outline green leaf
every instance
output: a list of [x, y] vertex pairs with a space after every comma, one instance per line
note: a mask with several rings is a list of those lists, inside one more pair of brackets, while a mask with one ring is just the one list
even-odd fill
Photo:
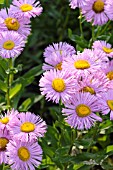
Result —
[[29, 71], [28, 72], [24, 74], [23, 78], [29, 78], [33, 76], [37, 76], [41, 74], [42, 74], [43, 70], [42, 72], [42, 63], [41, 65], [34, 67]]
[[25, 100], [20, 106], [19, 109], [19, 111], [28, 111], [26, 110], [30, 109], [31, 106], [41, 100], [43, 97], [42, 95], [37, 95], [39, 96], [34, 96]]
[[22, 84], [16, 84], [12, 89], [11, 87], [9, 94], [11, 100], [21, 89], [22, 87]]
[[4, 4], [4, 0], [0, 0], [0, 4]]
[[0, 90], [4, 91], [2, 92], [7, 92], [7, 86], [5, 82], [4, 84], [4, 82], [0, 80]]
[[113, 145], [111, 145], [107, 146], [106, 154], [107, 153], [111, 151], [113, 151]]

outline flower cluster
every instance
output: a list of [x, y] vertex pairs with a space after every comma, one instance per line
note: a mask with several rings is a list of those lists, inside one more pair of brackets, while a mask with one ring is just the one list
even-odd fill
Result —
[[25, 46], [25, 45], [27, 38], [31, 31], [30, 24], [30, 19], [31, 17], [35, 17], [40, 15], [43, 9], [41, 6], [39, 1], [37, 2], [34, 1], [36, 0], [13, 0], [11, 6], [10, 4], [10, 8], [6, 9], [6, 8], [1, 10], [0, 13], [0, 43], [0, 56], [3, 58], [13, 58], [19, 56]]
[[85, 15], [86, 20], [89, 22], [93, 22], [93, 25], [101, 25], [105, 24], [108, 20], [113, 20], [113, 1], [111, 0], [70, 0], [70, 5], [72, 9], [76, 9], [74, 8], [79, 7], [81, 10], [84, 17]]
[[62, 102], [65, 107], [62, 110], [62, 112], [65, 117], [66, 122], [72, 127], [76, 128], [80, 130], [87, 129], [91, 128], [95, 123], [97, 121], [102, 121], [100, 114], [104, 115], [110, 113], [110, 120], [113, 120], [113, 59], [113, 50], [110, 44], [104, 41], [95, 41], [92, 46], [92, 49], [86, 49], [82, 52], [76, 52], [72, 46], [66, 43], [59, 42], [61, 43], [51, 45], [45, 49], [44, 56], [45, 61], [47, 64], [42, 65], [45, 72], [41, 78], [39, 84], [42, 95], [45, 95], [46, 99], [50, 101], [51, 100], [56, 103]]
[[7, 113], [3, 116], [2, 114], [0, 121], [0, 164], [4, 163], [10, 165], [12, 170], [25, 170], [23, 169], [35, 170], [35, 165], [36, 167], [41, 163], [42, 157], [42, 150], [40, 146], [37, 142], [37, 138], [43, 137], [47, 127], [45, 122], [40, 118], [41, 117], [30, 112], [26, 112], [26, 113], [23, 112], [19, 113], [19, 112], [12, 109], [11, 111], [7, 111]]

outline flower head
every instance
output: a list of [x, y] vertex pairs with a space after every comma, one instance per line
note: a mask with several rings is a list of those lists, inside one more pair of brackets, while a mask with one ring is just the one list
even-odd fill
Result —
[[59, 53], [62, 57], [62, 54], [64, 58], [68, 56], [70, 56], [74, 54], [75, 54], [76, 51], [75, 51], [74, 47], [69, 44], [65, 42], [60, 42], [58, 43], [54, 43], [51, 45], [50, 45], [47, 47], [46, 48], [44, 52], [44, 57], [46, 58], [50, 58], [48, 57], [53, 56], [54, 53], [58, 54]]
[[100, 64], [101, 61], [98, 59], [93, 50], [91, 50], [85, 49], [84, 52], [80, 53], [76, 54], [78, 55], [73, 55], [71, 58], [69, 57], [66, 58], [62, 65], [63, 70], [64, 69], [67, 69], [69, 73], [70, 72], [72, 75], [73, 73], [76, 77], [85, 76], [86, 76], [92, 73], [93, 72], [95, 72], [100, 69], [101, 65]]
[[73, 95], [71, 100], [71, 104], [65, 104], [66, 109], [64, 107], [62, 111], [66, 117], [65, 119], [68, 124], [72, 127], [76, 128], [80, 130], [86, 129], [90, 129], [94, 124], [96, 121], [100, 121], [101, 123], [102, 119], [100, 117], [95, 114], [95, 112], [99, 112], [100, 111], [97, 97], [94, 96], [89, 93], [81, 93], [79, 92], [74, 95]]
[[62, 68], [62, 64], [65, 58], [63, 55], [65, 54], [61, 55], [58, 51], [56, 52], [55, 52], [49, 57], [45, 58], [46, 65], [44, 62], [42, 69], [45, 70], [50, 70], [52, 69], [55, 70], [53, 69], [60, 70], [61, 72]]
[[0, 43], [1, 41], [0, 46], [0, 56], [3, 58], [12, 58], [16, 57], [20, 55], [25, 45], [25, 41], [23, 37], [24, 36], [22, 36], [16, 32], [12, 31], [4, 31], [6, 32], [1, 32], [0, 35]]
[[24, 142], [26, 142], [30, 141], [35, 140], [40, 137], [43, 137], [47, 127], [45, 121], [44, 121], [40, 118], [41, 117], [30, 112], [23, 113], [23, 112], [19, 114], [18, 114], [17, 118], [19, 119], [16, 120], [16, 124], [12, 126], [10, 124], [10, 132], [13, 137], [14, 135], [14, 138], [20, 140]]
[[43, 8], [41, 6], [39, 1], [35, 2], [37, 0], [13, 0], [12, 4], [13, 4], [11, 7], [11, 9], [13, 12], [18, 14], [24, 17], [28, 17], [29, 18], [39, 16], [42, 12]]
[[101, 106], [102, 114], [105, 115], [109, 113], [110, 113], [110, 120], [113, 120], [113, 90], [109, 90], [106, 92], [101, 94], [100, 102]]
[[8, 164], [12, 165], [11, 166], [11, 169], [14, 170], [35, 170], [35, 167], [39, 166], [41, 162], [42, 158], [42, 150], [40, 146], [37, 142], [26, 142], [28, 143], [17, 141], [12, 141], [7, 144], [7, 151], [6, 153], [9, 158]]
[[77, 7], [81, 7], [85, 4], [85, 0], [68, 0], [70, 1], [70, 5], [72, 9], [75, 9]]
[[105, 8], [108, 3], [108, 0], [89, 0], [85, 1], [85, 4], [82, 8], [82, 12], [88, 22], [91, 22], [92, 20], [93, 24], [94, 25], [102, 25], [106, 23], [109, 19], [109, 13], [108, 15], [107, 11], [105, 11]]
[[105, 41], [101, 41], [99, 40], [94, 42], [92, 47], [96, 50], [94, 51], [98, 51], [99, 50], [104, 53], [107, 57], [111, 57], [112, 59], [113, 55], [113, 50], [111, 44], [110, 44]]
[[9, 132], [5, 127], [4, 131], [3, 128], [2, 130], [0, 126], [0, 164], [4, 163], [8, 163], [8, 159], [6, 155], [6, 147], [9, 142], [9, 141], [11, 138]]
[[51, 101], [58, 103], [61, 99], [63, 103], [64, 103], [69, 100], [72, 94], [72, 92], [73, 94], [76, 88], [77, 88], [77, 84], [75, 79], [71, 76], [70, 75], [69, 73], [65, 71], [61, 71], [61, 72], [58, 70], [52, 70], [45, 72], [43, 76], [40, 80], [40, 83], [39, 84], [42, 95], [45, 95], [47, 100], [53, 100]]
[[12, 109], [11, 111], [7, 111], [7, 114], [6, 112], [4, 116], [2, 115], [1, 114], [0, 121], [0, 126], [2, 130], [3, 128], [3, 131], [5, 127], [8, 131], [9, 130], [9, 126], [11, 123], [12, 127], [16, 122], [17, 116], [19, 112], [16, 110]]
[[30, 20], [27, 18], [21, 17], [18, 15], [14, 15], [16, 14], [11, 12], [13, 11], [10, 9], [8, 9], [8, 14], [6, 10], [7, 9], [2, 9], [0, 12], [0, 30], [3, 31], [13, 31], [17, 32], [21, 35], [26, 39], [26, 38], [30, 33], [31, 29], [29, 23], [30, 25]]

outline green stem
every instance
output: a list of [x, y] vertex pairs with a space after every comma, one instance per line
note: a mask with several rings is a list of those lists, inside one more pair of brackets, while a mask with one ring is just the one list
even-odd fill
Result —
[[110, 19], [105, 26], [104, 28], [99, 35], [101, 35], [106, 31], [108, 27], [111, 22]]
[[[72, 128], [71, 135], [71, 143], [68, 153], [68, 155], [71, 155], [73, 146], [74, 146], [74, 140], [77, 139], [77, 129], [74, 130], [74, 132]], [[67, 170], [68, 164], [68, 163], [64, 166], [64, 170]]]
[[90, 150], [93, 144], [94, 140], [96, 140], [99, 133], [98, 134], [99, 130], [98, 132], [99, 129], [98, 128], [99, 126], [98, 121], [94, 128], [92, 139], [87, 150], [87, 152], [90, 152]]
[[82, 25], [82, 15], [80, 9], [79, 11], [79, 15], [80, 13], [79, 18], [79, 25], [81, 34], [81, 38], [85, 39], [84, 38], [84, 37]]
[[7, 105], [9, 109], [11, 109], [11, 105], [10, 96], [10, 90], [13, 80], [13, 72], [12, 74], [11, 70], [13, 67], [13, 61], [11, 57], [9, 60], [8, 58], [8, 63], [9, 73], [7, 75], [7, 90], [6, 95]]

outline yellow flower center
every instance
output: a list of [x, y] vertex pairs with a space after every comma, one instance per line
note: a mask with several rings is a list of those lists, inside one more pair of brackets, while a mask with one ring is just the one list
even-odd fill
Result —
[[31, 132], [35, 130], [35, 124], [34, 124], [30, 122], [26, 122], [22, 124], [20, 128], [22, 132], [27, 132], [27, 133]]
[[11, 50], [15, 47], [15, 43], [13, 41], [9, 40], [5, 42], [4, 41], [3, 48], [7, 50]]
[[63, 92], [65, 89], [66, 88], [64, 80], [60, 78], [57, 78], [52, 81], [52, 86], [55, 91], [59, 92]]
[[112, 109], [113, 111], [113, 100], [107, 100], [107, 103], [111, 111]]
[[81, 70], [85, 69], [90, 68], [90, 65], [88, 61], [86, 60], [79, 60], [75, 62], [74, 65], [76, 69], [83, 69]]
[[113, 52], [113, 49], [105, 47], [102, 48], [104, 52], [108, 54], [112, 52]]
[[19, 29], [20, 25], [17, 19], [13, 18], [6, 18], [5, 21], [6, 27], [7, 25], [8, 30], [12, 30], [17, 31]]
[[94, 3], [92, 8], [95, 12], [96, 13], [102, 13], [100, 12], [104, 11], [104, 4], [103, 0], [96, 0]]
[[33, 6], [29, 4], [22, 4], [24, 5], [20, 6], [20, 9], [24, 12], [31, 11], [33, 8]]
[[0, 119], [0, 122], [4, 124], [7, 124], [9, 122], [9, 118], [7, 117], [3, 117], [5, 118]]
[[55, 66], [55, 69], [62, 70], [62, 62], [61, 62]]
[[94, 89], [88, 86], [87, 86], [83, 88], [83, 92], [89, 92], [91, 94], [95, 94], [95, 93]]
[[4, 151], [6, 148], [7, 143], [8, 145], [9, 140], [7, 138], [3, 137], [1, 137], [0, 140], [0, 151]]
[[113, 80], [113, 71], [111, 71], [107, 73], [107, 78], [109, 78], [109, 80]]
[[26, 147], [20, 147], [18, 150], [18, 154], [19, 158], [23, 161], [25, 161], [29, 160], [30, 156], [30, 152], [29, 151]]
[[76, 107], [76, 112], [79, 117], [85, 117], [89, 115], [90, 115], [91, 111], [91, 110], [88, 106], [84, 104], [81, 104]]

